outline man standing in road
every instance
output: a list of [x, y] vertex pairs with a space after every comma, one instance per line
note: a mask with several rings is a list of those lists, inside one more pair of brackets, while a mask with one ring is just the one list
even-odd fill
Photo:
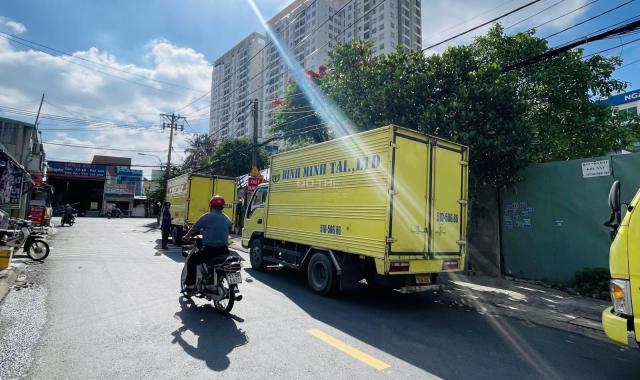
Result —
[[203, 248], [195, 253], [189, 256], [185, 264], [187, 267], [187, 275], [185, 281], [186, 289], [182, 289], [188, 292], [193, 291], [195, 286], [196, 278], [197, 265], [207, 262], [211, 262], [216, 259], [226, 258], [229, 254], [228, 245], [228, 239], [231, 223], [229, 219], [222, 211], [225, 205], [225, 201], [223, 197], [219, 195], [215, 195], [210, 200], [210, 212], [201, 216], [191, 228], [185, 236], [185, 240], [201, 232], [204, 238], [202, 238]]
[[171, 217], [170, 208], [171, 205], [170, 202], [165, 202], [161, 213], [162, 217], [161, 225], [162, 241], [162, 249], [167, 249], [167, 245], [171, 227], [171, 221], [173, 218]]

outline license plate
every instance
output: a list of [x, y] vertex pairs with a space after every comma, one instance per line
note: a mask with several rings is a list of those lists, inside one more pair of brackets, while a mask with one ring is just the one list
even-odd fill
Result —
[[226, 275], [228, 283], [231, 284], [237, 284], [242, 282], [242, 278], [240, 272], [235, 272], [233, 273], [229, 273]]
[[416, 284], [430, 284], [431, 282], [431, 275], [427, 274], [416, 274]]

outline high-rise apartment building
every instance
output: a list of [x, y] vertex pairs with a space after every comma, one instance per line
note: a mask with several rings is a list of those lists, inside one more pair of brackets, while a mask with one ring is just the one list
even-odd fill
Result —
[[[341, 35], [342, 29], [344, 12], [338, 12], [345, 0], [296, 0], [268, 21], [268, 25], [278, 41], [288, 52], [293, 62], [307, 68], [316, 70], [319, 65], [327, 61], [328, 54], [334, 44], [333, 40]], [[265, 100], [262, 124], [262, 133], [268, 136], [271, 123], [271, 114], [274, 108], [269, 100], [283, 97], [290, 75], [290, 71], [275, 44], [271, 42], [273, 36], [267, 36], [267, 42], [269, 46], [265, 49], [264, 62], [265, 67], [263, 96]]]
[[[278, 43], [286, 49], [293, 63], [307, 69], [317, 70], [320, 65], [327, 62], [329, 53], [336, 43], [355, 39], [372, 42], [375, 55], [393, 52], [398, 46], [410, 49], [420, 49], [422, 44], [421, 29], [421, 0], [295, 0], [269, 20], [268, 24]], [[269, 34], [266, 39], [254, 33], [215, 62], [212, 86], [210, 133], [216, 137], [252, 135], [250, 111], [245, 107], [252, 98], [261, 98], [259, 141], [270, 135], [272, 113], [275, 107], [270, 100], [283, 98], [291, 73], [272, 38]], [[240, 80], [227, 82], [225, 78], [243, 64], [249, 72], [264, 68], [264, 72], [253, 79], [247, 92], [233, 92]], [[250, 62], [234, 59], [237, 50], [248, 49], [252, 38], [260, 40], [260, 49], [266, 45], [261, 57], [256, 57]], [[249, 96], [241, 94], [258, 89]], [[216, 85], [223, 82], [223, 86]]]
[[[217, 140], [229, 137], [251, 136], [253, 132], [253, 123], [251, 115], [251, 99], [262, 97], [263, 69], [263, 61], [262, 52], [265, 42], [265, 37], [258, 33], [252, 33], [217, 60], [213, 64], [211, 91], [209, 134]], [[261, 125], [261, 117], [258, 124]]]
[[[355, 40], [372, 41], [374, 54], [378, 55], [394, 51], [399, 46], [410, 49], [420, 49], [422, 44], [421, 29], [421, 0], [296, 0], [269, 21], [269, 26], [280, 43], [287, 48], [294, 62], [305, 68], [317, 70], [320, 64], [327, 62], [329, 52], [337, 42]], [[263, 95], [265, 100], [270, 100], [283, 97], [290, 74], [280, 54], [268, 35], [264, 59], [265, 70]], [[268, 136], [271, 125], [271, 114], [275, 107], [265, 101], [262, 119], [262, 134]]]
[[343, 32], [344, 40], [348, 41], [355, 39], [372, 42], [374, 55], [378, 55], [395, 51], [398, 46], [409, 49], [422, 49], [421, 6], [421, 0], [353, 0], [345, 1], [346, 5]]

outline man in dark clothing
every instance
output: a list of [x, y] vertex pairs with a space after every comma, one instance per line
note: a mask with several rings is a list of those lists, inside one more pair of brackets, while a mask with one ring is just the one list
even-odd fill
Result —
[[61, 225], [62, 224], [63, 225], [66, 223], [70, 224], [69, 223], [74, 212], [74, 209], [67, 203], [64, 208], [64, 212]]
[[161, 234], [162, 232], [162, 249], [167, 249], [167, 245], [170, 232], [171, 228], [171, 221], [173, 218], [171, 217], [170, 208], [171, 205], [170, 202], [165, 202], [162, 211]]
[[207, 262], [212, 263], [222, 260], [228, 256], [228, 239], [231, 223], [229, 219], [222, 211], [225, 204], [223, 197], [216, 195], [210, 199], [210, 212], [200, 217], [185, 236], [185, 240], [201, 232], [204, 238], [202, 238], [203, 248], [195, 253], [189, 256], [185, 264], [187, 267], [187, 275], [185, 280], [186, 292], [194, 291], [197, 271], [197, 265]]

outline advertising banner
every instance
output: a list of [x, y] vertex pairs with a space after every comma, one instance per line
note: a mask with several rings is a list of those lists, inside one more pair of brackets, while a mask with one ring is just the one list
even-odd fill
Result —
[[48, 161], [48, 176], [53, 177], [68, 177], [88, 179], [104, 179], [106, 175], [105, 165], [97, 165], [93, 164], [79, 163], [56, 161]]
[[105, 183], [104, 190], [104, 194], [107, 195], [133, 196], [135, 193], [135, 184], [115, 184]]
[[21, 172], [19, 173], [15, 173], [13, 177], [13, 186], [11, 190], [9, 201], [9, 205], [13, 208], [20, 208], [20, 203], [22, 191], [22, 186], [23, 176]]

